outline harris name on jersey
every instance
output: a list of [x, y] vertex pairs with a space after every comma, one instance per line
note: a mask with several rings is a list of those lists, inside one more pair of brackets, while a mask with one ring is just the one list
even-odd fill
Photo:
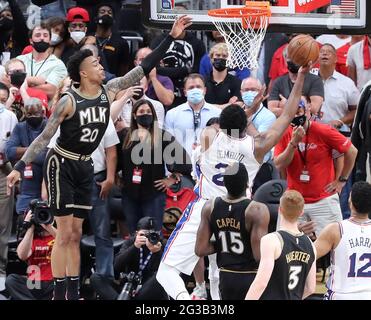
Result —
[[370, 238], [366, 237], [355, 237], [357, 238], [352, 238], [348, 240], [349, 242], [350, 248], [359, 247], [364, 247], [371, 248], [371, 242]]

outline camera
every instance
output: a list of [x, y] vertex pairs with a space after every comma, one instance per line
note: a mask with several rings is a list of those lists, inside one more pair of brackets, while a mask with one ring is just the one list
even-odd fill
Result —
[[160, 234], [158, 232], [154, 231], [150, 231], [148, 232], [144, 235], [149, 241], [152, 245], [156, 245], [161, 239]]
[[37, 199], [35, 199], [30, 202], [30, 210], [32, 211], [33, 217], [32, 216], [31, 222], [37, 225], [46, 224], [44, 225], [52, 224], [54, 221], [54, 217], [46, 201], [42, 201]]
[[141, 276], [132, 271], [128, 274], [121, 274], [121, 278], [125, 281], [126, 281], [123, 287], [121, 292], [118, 297], [117, 300], [129, 300], [133, 298], [134, 297], [138, 287], [141, 284], [142, 278]]

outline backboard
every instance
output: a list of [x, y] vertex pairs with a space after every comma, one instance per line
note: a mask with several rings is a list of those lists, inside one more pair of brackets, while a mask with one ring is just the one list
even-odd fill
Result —
[[[371, 34], [371, 1], [361, 0], [271, 0], [271, 7], [272, 15], [269, 21], [269, 25], [268, 32], [302, 33], [321, 34], [325, 33], [330, 34], [338, 33], [347, 34]], [[193, 19], [193, 24], [191, 28], [195, 30], [214, 30], [214, 27], [207, 13], [209, 9], [236, 7], [243, 6], [245, 2], [244, 0], [142, 0], [143, 16], [144, 24], [150, 27], [162, 29], [169, 29], [175, 17], [184, 14], [190, 15]]]

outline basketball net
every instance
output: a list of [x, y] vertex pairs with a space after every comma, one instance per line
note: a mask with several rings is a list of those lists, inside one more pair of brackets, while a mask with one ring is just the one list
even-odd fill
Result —
[[208, 13], [217, 29], [224, 38], [229, 51], [227, 62], [227, 66], [231, 68], [238, 68], [240, 69], [247, 68], [251, 70], [258, 68], [258, 55], [268, 27], [270, 14], [269, 2], [259, 2], [247, 1], [246, 7], [238, 8], [230, 8], [209, 10]]

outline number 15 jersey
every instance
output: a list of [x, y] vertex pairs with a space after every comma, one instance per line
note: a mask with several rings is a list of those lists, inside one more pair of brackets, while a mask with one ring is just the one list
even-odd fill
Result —
[[[203, 152], [200, 157], [199, 166], [201, 174], [199, 181], [195, 189], [196, 194], [205, 199], [226, 195], [227, 191], [224, 185], [223, 174], [226, 168], [234, 162], [240, 162], [245, 165], [248, 173], [249, 183], [249, 187], [251, 188], [256, 175], [260, 167], [260, 165], [255, 158], [254, 151], [254, 142], [253, 137], [247, 135], [241, 139], [233, 138], [221, 131], [215, 136], [215, 137], [212, 143], [206, 152]], [[247, 196], [250, 197], [250, 191], [247, 189]]]
[[89, 97], [83, 96], [79, 90], [72, 86], [73, 87], [63, 94], [67, 95], [71, 98], [74, 110], [73, 115], [62, 122], [60, 126], [60, 135], [57, 141], [58, 146], [67, 151], [69, 151], [77, 154], [88, 155], [92, 154], [99, 144], [106, 130], [110, 118], [109, 101], [107, 93], [103, 86], [101, 88], [101, 92], [95, 97]]

